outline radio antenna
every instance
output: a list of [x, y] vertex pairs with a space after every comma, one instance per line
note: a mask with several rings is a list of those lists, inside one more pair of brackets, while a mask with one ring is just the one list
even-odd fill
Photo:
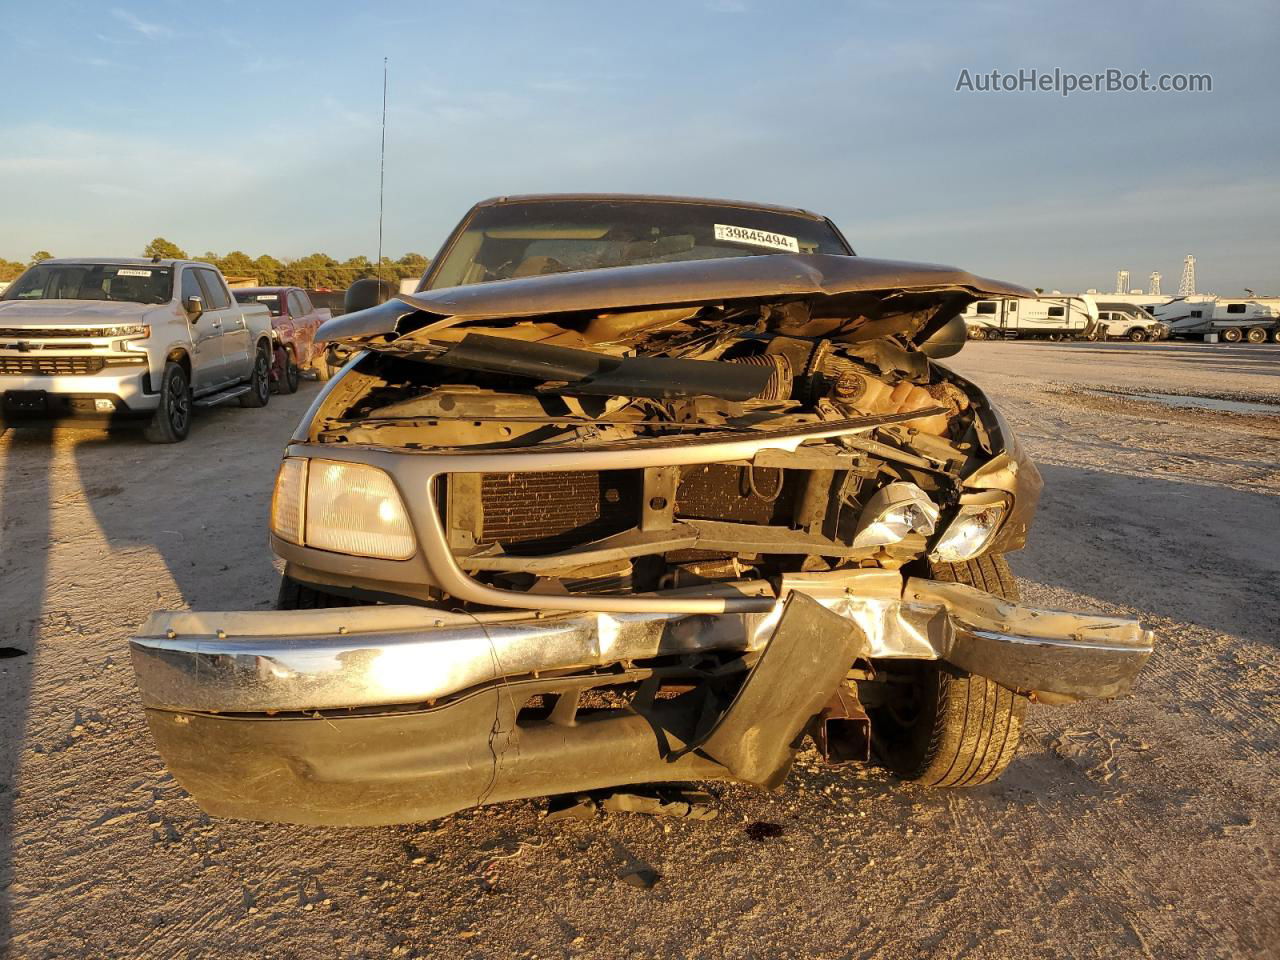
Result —
[[383, 243], [385, 165], [386, 117], [388, 59], [384, 56], [384, 77], [382, 111], [379, 199], [378, 248], [376, 270], [380, 272], [382, 259]]

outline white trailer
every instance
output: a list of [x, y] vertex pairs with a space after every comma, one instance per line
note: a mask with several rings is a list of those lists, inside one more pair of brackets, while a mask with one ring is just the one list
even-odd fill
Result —
[[1156, 309], [1156, 314], [1159, 319], [1169, 324], [1171, 337], [1198, 338], [1206, 334], [1216, 333], [1225, 341], [1231, 343], [1243, 341], [1258, 344], [1271, 340], [1280, 344], [1280, 298], [1270, 297], [1235, 299], [1215, 297], [1198, 297], [1174, 300]]
[[1035, 298], [984, 300], [970, 304], [962, 315], [971, 339], [1093, 339], [1099, 334], [1099, 320], [1097, 303], [1091, 295], [1074, 296], [1044, 296]]
[[[1114, 304], [1124, 304], [1140, 308], [1152, 314], [1155, 307], [1166, 304], [1173, 299], [1172, 295], [1162, 295], [1135, 293], [1119, 294], [1104, 292], [1094, 292], [1090, 294], [1098, 301], [1100, 310], [1111, 308], [1114, 309]], [[1101, 306], [1105, 302], [1109, 307]]]

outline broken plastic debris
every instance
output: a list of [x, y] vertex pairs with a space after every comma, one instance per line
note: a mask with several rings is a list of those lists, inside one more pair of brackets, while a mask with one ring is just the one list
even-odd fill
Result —
[[655, 796], [632, 793], [614, 793], [603, 799], [602, 808], [610, 812], [624, 812], [700, 820], [713, 820], [719, 813], [710, 794], [698, 790], [683, 791], [667, 791]]
[[583, 795], [576, 796], [563, 796], [550, 798], [548, 808], [543, 818], [548, 821], [567, 820], [572, 819], [587, 821], [594, 819], [598, 808], [595, 800], [589, 796]]
[[706, 791], [666, 788], [649, 793], [621, 792], [571, 795], [551, 798], [544, 819], [551, 821], [571, 819], [586, 821], [594, 819], [598, 810], [614, 813], [631, 813], [705, 821], [715, 819], [718, 814], [714, 797]]

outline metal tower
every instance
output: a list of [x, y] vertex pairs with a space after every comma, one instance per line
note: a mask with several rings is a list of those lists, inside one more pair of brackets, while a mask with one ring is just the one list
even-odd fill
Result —
[[1149, 294], [1154, 295], [1161, 295], [1161, 280], [1162, 276], [1160, 272], [1151, 272], [1149, 279]]
[[1129, 270], [1121, 270], [1117, 272], [1115, 290], [1115, 294], [1127, 294], [1129, 291]]
[[1187, 255], [1184, 259], [1183, 269], [1178, 292], [1178, 296], [1190, 296], [1195, 294], [1195, 257], [1192, 255]]

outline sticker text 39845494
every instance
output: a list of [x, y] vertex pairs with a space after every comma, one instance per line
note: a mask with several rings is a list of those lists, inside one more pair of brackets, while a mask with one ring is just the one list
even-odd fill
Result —
[[794, 237], [748, 227], [720, 224], [714, 224], [714, 238], [719, 241], [728, 241], [793, 252], [799, 252], [798, 240]]

